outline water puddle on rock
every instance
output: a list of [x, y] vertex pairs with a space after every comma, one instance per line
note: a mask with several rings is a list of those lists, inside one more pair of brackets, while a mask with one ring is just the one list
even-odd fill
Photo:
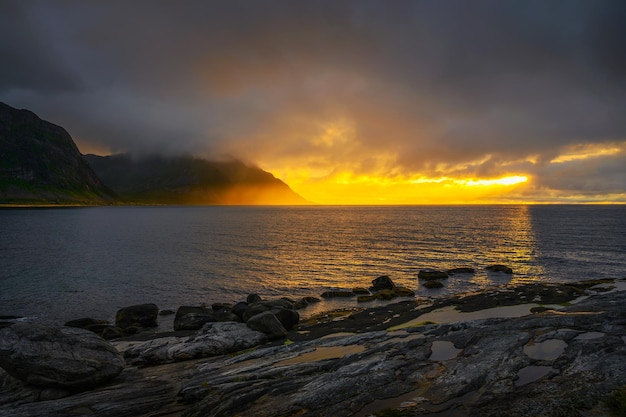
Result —
[[515, 385], [519, 387], [538, 380], [546, 376], [551, 373], [557, 373], [559, 371], [549, 366], [532, 366], [532, 365], [520, 369], [518, 372], [518, 378], [515, 382]]
[[558, 339], [548, 339], [543, 342], [537, 343], [529, 342], [523, 349], [524, 353], [532, 359], [549, 361], [557, 359], [564, 351], [567, 348], [568, 344], [562, 340]]
[[471, 312], [460, 312], [454, 306], [450, 306], [435, 310], [431, 312], [423, 314], [415, 319], [388, 329], [390, 331], [398, 330], [418, 326], [424, 323], [430, 323], [443, 324], [468, 321], [483, 319], [500, 318], [514, 318], [532, 314], [530, 310], [539, 304], [524, 304], [509, 306], [504, 306], [492, 308]]
[[604, 337], [607, 334], [600, 332], [585, 332], [587, 333], [582, 333], [576, 336], [574, 340], [590, 340]]
[[457, 357], [462, 350], [455, 348], [453, 343], [448, 341], [433, 341], [431, 349], [432, 352], [428, 360], [437, 361], [444, 361], [453, 359]]
[[349, 345], [345, 346], [319, 347], [312, 351], [301, 354], [299, 356], [283, 360], [274, 364], [274, 366], [278, 366], [289, 365], [319, 361], [329, 359], [339, 359], [349, 354], [359, 353], [364, 351], [366, 347], [359, 345]]

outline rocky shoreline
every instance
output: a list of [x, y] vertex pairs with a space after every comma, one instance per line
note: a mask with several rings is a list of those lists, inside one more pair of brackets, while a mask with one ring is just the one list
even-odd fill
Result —
[[[150, 304], [119, 310], [115, 325], [86, 318], [59, 328], [22, 323], [9, 325], [0, 331], [0, 390], [0, 416], [261, 416], [512, 416], [624, 415], [626, 376], [626, 280], [602, 280], [559, 285], [529, 284], [428, 301], [411, 299], [376, 308], [331, 312], [301, 321], [291, 300], [262, 300], [254, 294], [241, 304], [204, 307], [181, 307], [175, 314], [174, 331], [160, 334], [141, 332], [156, 320], [158, 308]], [[405, 297], [404, 289], [397, 289], [387, 276], [373, 280], [369, 296], [385, 291]]]

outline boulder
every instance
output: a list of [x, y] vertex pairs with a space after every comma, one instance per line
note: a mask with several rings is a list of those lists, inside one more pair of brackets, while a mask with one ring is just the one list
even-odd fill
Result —
[[238, 316], [233, 313], [230, 309], [224, 309], [216, 311], [202, 307], [186, 306], [181, 306], [177, 311], [173, 325], [175, 331], [184, 330], [200, 330], [206, 323], [215, 322], [240, 321]]
[[286, 337], [287, 331], [276, 316], [271, 311], [265, 311], [252, 317], [246, 323], [249, 328], [264, 333], [270, 340]]
[[496, 265], [491, 265], [486, 267], [486, 270], [493, 272], [502, 272], [506, 274], [512, 274], [513, 272], [512, 268], [508, 267], [509, 266], [498, 264], [494, 264]]
[[18, 323], [0, 330], [0, 366], [12, 376], [33, 385], [77, 391], [84, 391], [98, 386], [113, 379], [124, 369], [125, 361], [115, 348], [99, 336], [87, 330], [69, 327], [51, 327], [28, 323]]
[[292, 330], [299, 322], [300, 316], [298, 312], [294, 310], [290, 309], [273, 309], [269, 311], [271, 311], [278, 319], [286, 330]]
[[311, 304], [317, 303], [321, 301], [319, 298], [315, 297], [308, 297], [308, 296], [302, 298], [295, 303], [294, 304], [294, 309], [301, 309], [306, 307]]
[[116, 326], [124, 330], [130, 327], [156, 327], [157, 325], [158, 307], [154, 304], [144, 304], [131, 306], [123, 308], [117, 311], [116, 316]]
[[243, 321], [248, 322], [253, 317], [264, 312], [271, 312], [278, 318], [284, 328], [291, 330], [299, 321], [299, 314], [294, 310], [294, 306], [291, 301], [284, 299], [274, 299], [276, 300], [271, 300], [256, 302], [248, 305], [248, 308], [243, 312], [242, 317]]
[[243, 301], [235, 304], [231, 309], [232, 312], [237, 316], [238, 316], [241, 321], [244, 321], [243, 316], [246, 311], [249, 307], [248, 303]]
[[370, 291], [374, 292], [382, 290], [392, 290], [395, 288], [395, 284], [393, 282], [390, 277], [385, 275], [386, 276], [380, 276], [372, 280], [372, 286], [370, 287]]
[[249, 304], [256, 303], [262, 301], [261, 297], [257, 294], [253, 293], [248, 295], [246, 301]]
[[267, 341], [267, 336], [263, 333], [252, 329], [242, 323], [228, 322], [206, 323], [199, 332], [192, 337], [164, 337], [150, 340], [127, 349], [124, 355], [132, 365], [153, 365], [223, 355], [251, 348]]
[[448, 278], [448, 274], [444, 271], [437, 270], [427, 268], [429, 269], [423, 269], [419, 271], [418, 276], [419, 279], [428, 280], [437, 280], [444, 279]]

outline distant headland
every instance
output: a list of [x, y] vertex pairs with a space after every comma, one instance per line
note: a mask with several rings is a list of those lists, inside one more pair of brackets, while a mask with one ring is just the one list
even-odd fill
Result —
[[124, 154], [108, 156], [82, 155], [68, 132], [63, 128], [40, 118], [29, 110], [20, 110], [0, 102], [0, 205], [17, 207], [22, 206], [62, 206], [131, 204], [178, 205], [293, 205], [309, 203], [270, 173], [235, 160], [223, 161], [210, 161], [189, 156], [136, 155]]

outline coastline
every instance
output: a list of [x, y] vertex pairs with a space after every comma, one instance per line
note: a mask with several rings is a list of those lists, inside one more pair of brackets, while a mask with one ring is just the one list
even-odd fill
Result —
[[[533, 403], [547, 416], [560, 416], [565, 410], [593, 412], [597, 415], [611, 415], [605, 403], [618, 388], [626, 383], [626, 369], [622, 359], [626, 351], [626, 334], [621, 307], [626, 300], [626, 279], [581, 282], [574, 284], [528, 285], [449, 297], [426, 304], [418, 300], [407, 300], [358, 311], [329, 312], [300, 323], [284, 337], [229, 353], [199, 357], [159, 358], [157, 352], [185, 347], [187, 353], [194, 342], [204, 337], [205, 328], [198, 332], [141, 333], [111, 341], [124, 354], [128, 365], [116, 379], [96, 389], [39, 402], [43, 391], [16, 381], [0, 371], [0, 416], [64, 415], [81, 405], [85, 415], [110, 416], [215, 416], [241, 413], [260, 416], [293, 415], [381, 416], [382, 409], [405, 416], [445, 413], [457, 416], [486, 415], [531, 415]], [[520, 305], [529, 306], [526, 312], [503, 318], [495, 314], [468, 320], [458, 315], [497, 310]], [[419, 319], [447, 309], [458, 318], [436, 322]], [[531, 347], [555, 342], [559, 341], [557, 356], [548, 349], [534, 358]], [[105, 411], [96, 405], [104, 401], [109, 404]], [[138, 409], [136, 398], [142, 398], [143, 408]], [[223, 324], [208, 324], [215, 331]], [[579, 374], [581, 366], [592, 374]]]

